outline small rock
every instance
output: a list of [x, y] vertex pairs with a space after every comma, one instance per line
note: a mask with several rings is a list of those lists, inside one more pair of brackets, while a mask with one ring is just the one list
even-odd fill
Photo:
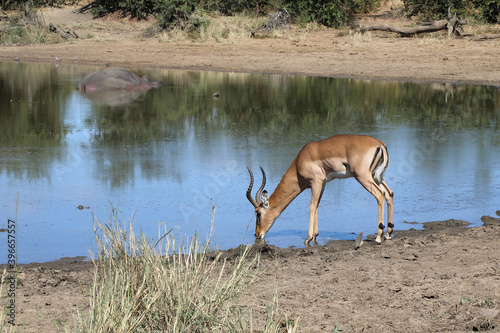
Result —
[[481, 217], [481, 221], [482, 221], [484, 226], [496, 225], [500, 225], [500, 218], [490, 217], [492, 216], [489, 216], [485, 215]]
[[429, 292], [427, 292], [422, 294], [422, 298], [429, 299], [435, 299], [439, 298], [439, 296]]
[[412, 254], [407, 256], [403, 259], [405, 260], [410, 261], [416, 261], [418, 259], [418, 255]]
[[59, 284], [59, 286], [63, 287], [67, 285], [68, 283], [68, 281], [66, 280], [62, 280]]
[[403, 289], [400, 287], [389, 287], [390, 292], [395, 293], [397, 293], [401, 291]]

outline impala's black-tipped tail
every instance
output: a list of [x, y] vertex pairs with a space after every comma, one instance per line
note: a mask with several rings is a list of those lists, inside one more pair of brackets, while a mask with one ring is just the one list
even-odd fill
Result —
[[377, 184], [380, 184], [383, 180], [383, 174], [387, 168], [389, 164], [389, 159], [386, 147], [384, 146], [379, 146], [376, 151], [372, 162], [370, 168], [372, 171], [372, 175]]

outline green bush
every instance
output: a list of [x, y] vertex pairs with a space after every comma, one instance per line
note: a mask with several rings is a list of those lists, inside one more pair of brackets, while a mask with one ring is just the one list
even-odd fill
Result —
[[353, 20], [353, 14], [354, 0], [350, 0], [342, 1], [338, 0], [334, 1], [322, 0], [285, 0], [285, 7], [293, 16], [297, 18], [299, 24], [305, 24], [311, 22], [315, 22], [330, 27], [341, 27], [350, 24]]
[[356, 13], [368, 13], [373, 11], [379, 8], [382, 0], [355, 0], [353, 6], [353, 11]]
[[466, 0], [403, 0], [404, 6], [404, 10], [409, 18], [415, 17], [419, 20], [423, 21], [427, 21], [445, 19], [447, 15], [449, 7], [451, 11], [459, 16], [464, 15], [471, 7], [471, 2]]
[[415, 17], [421, 21], [427, 21], [447, 18], [448, 8], [450, 8], [452, 14], [463, 17], [470, 17], [489, 23], [500, 23], [500, 0], [403, 0], [404, 6], [404, 10], [409, 18]]
[[[179, 0], [95, 0], [92, 5], [92, 12], [95, 17], [101, 17], [116, 12], [121, 12], [126, 15], [130, 14], [132, 17], [136, 17], [140, 19], [144, 18], [153, 13], [162, 20], [162, 25], [166, 26], [187, 25], [185, 24], [195, 9], [201, 11], [218, 12], [225, 15], [232, 15], [239, 13], [262, 15], [275, 8], [275, 4], [281, 3], [281, 0], [268, 1], [266, 0], [209, 0], [202, 1], [186, 0], [183, 1]], [[179, 18], [179, 22], [175, 21]]]
[[263, 15], [279, 8], [283, 5], [281, 0], [234, 0], [233, 1], [227, 0], [207, 0], [205, 1], [200, 1], [200, 6], [204, 9], [208, 11], [214, 12], [218, 12], [225, 15], [233, 15], [237, 13], [244, 13], [248, 15]]
[[109, 14], [109, 13], [113, 13], [119, 11], [120, 9], [119, 1], [96, 0], [92, 5], [92, 7], [91, 11], [93, 15], [95, 18], [102, 17]]
[[[30, 4], [31, 8], [36, 7], [46, 6], [51, 7], [58, 7], [64, 5], [71, 5], [75, 4], [79, 2], [79, 0], [30, 0]], [[4, 10], [17, 10], [21, 9], [24, 10], [27, 0], [0, 0], [0, 8]]]
[[331, 27], [340, 27], [352, 23], [354, 13], [365, 13], [375, 9], [380, 5], [381, 0], [272, 0], [206, 0], [202, 1], [188, 0], [141, 0], [137, 1], [129, 0], [96, 0], [93, 4], [93, 10], [94, 16], [99, 17], [118, 11], [136, 17], [141, 18], [154, 13], [161, 27], [166, 28], [178, 27], [184, 30], [197, 30], [207, 22], [205, 12], [216, 12], [226, 15], [232, 15], [239, 13], [262, 15], [284, 7], [291, 12], [293, 16], [297, 17], [299, 23], [315, 22]]
[[479, 10], [481, 19], [489, 23], [500, 23], [500, 0], [476, 0], [476, 6]]
[[[154, 10], [159, 24], [163, 29], [177, 27], [183, 30], [193, 30], [200, 21], [193, 17], [193, 15], [199, 2], [192, 0], [164, 0], [162, 1], [157, 1]], [[192, 18], [194, 18], [194, 22], [192, 22]]]
[[154, 4], [159, 0], [96, 0], [91, 4], [92, 9], [92, 13], [94, 17], [102, 17], [112, 13], [119, 12], [125, 15], [130, 15], [139, 19], [143, 19], [153, 12]]

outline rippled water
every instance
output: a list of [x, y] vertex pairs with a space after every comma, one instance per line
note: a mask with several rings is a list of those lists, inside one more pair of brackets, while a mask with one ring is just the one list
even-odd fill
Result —
[[[139, 96], [119, 93], [88, 99], [74, 89], [81, 78], [98, 68], [84, 66], [64, 65], [0, 63], [0, 148], [1, 220], [14, 219], [17, 223], [18, 259], [21, 263], [52, 260], [65, 256], [87, 255], [94, 248], [93, 217], [106, 221], [112, 206], [118, 209], [122, 220], [132, 219], [136, 233], [142, 231], [157, 240], [159, 223], [176, 228], [179, 238], [197, 233], [203, 238], [210, 232], [212, 211], [215, 206], [213, 241], [221, 249], [253, 242], [254, 220], [253, 208], [244, 195], [250, 181], [246, 165], [253, 169], [259, 182], [258, 165], [265, 167], [268, 180], [267, 191], [272, 191], [304, 143], [340, 133], [369, 134], [387, 143], [392, 162], [384, 178], [395, 193], [395, 221], [397, 230], [418, 226], [403, 223], [458, 218], [479, 225], [481, 216], [500, 210], [500, 138], [499, 134], [500, 96], [498, 88], [478, 85], [424, 84], [294, 76], [132, 69], [136, 73], [165, 82], [164, 86]], [[375, 199], [353, 179], [329, 182], [319, 209], [320, 244], [332, 239], [353, 239], [359, 232], [372, 233], [377, 232], [377, 211]], [[266, 236], [268, 243], [280, 246], [300, 246], [307, 235], [309, 195], [307, 190], [289, 206]], [[0, 262], [6, 262], [7, 246], [2, 238], [0, 251]], [[220, 99], [212, 98], [213, 92], [220, 92]]]

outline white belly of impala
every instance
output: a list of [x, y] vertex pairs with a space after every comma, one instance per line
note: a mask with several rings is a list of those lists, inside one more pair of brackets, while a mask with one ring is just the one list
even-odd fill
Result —
[[338, 179], [349, 178], [353, 176], [351, 172], [350, 171], [346, 169], [345, 171], [339, 172], [331, 172], [327, 174], [326, 182], [328, 182], [334, 179]]

